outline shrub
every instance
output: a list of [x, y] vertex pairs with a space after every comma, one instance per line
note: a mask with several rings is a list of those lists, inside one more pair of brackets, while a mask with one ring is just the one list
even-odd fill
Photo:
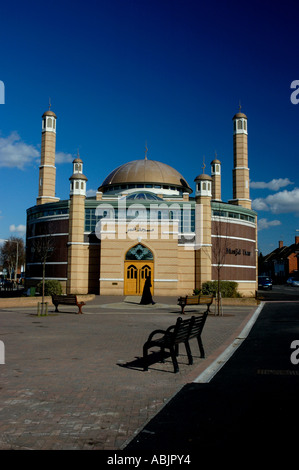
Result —
[[[238, 285], [236, 282], [230, 281], [220, 281], [220, 290], [222, 297], [240, 297], [240, 295], [237, 290]], [[218, 291], [218, 281], [208, 281], [204, 283], [203, 283], [202, 287], [201, 292], [203, 295], [212, 295], [216, 296], [216, 295]], [[199, 294], [200, 292], [198, 289], [194, 289], [194, 294]]]
[[[59, 295], [62, 294], [62, 288], [60, 282], [57, 280], [45, 280], [45, 296]], [[42, 293], [42, 282], [40, 282], [37, 287], [39, 292]]]

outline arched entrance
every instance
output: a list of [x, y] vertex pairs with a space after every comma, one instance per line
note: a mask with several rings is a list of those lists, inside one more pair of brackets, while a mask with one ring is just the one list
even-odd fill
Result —
[[[124, 267], [125, 271], [124, 276], [125, 283], [124, 284], [124, 295], [142, 295], [144, 284], [147, 277], [149, 276], [153, 279], [154, 270], [154, 266], [153, 255], [151, 251], [143, 245], [139, 244], [133, 247], [126, 253]], [[151, 289], [153, 291], [153, 285]]]

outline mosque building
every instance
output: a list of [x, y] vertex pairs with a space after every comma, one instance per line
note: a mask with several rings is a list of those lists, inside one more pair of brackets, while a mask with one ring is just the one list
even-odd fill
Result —
[[146, 150], [144, 158], [124, 163], [109, 174], [100, 185], [94, 197], [86, 197], [87, 178], [84, 174], [83, 161], [79, 155], [74, 159], [72, 173], [69, 179], [70, 195], [69, 200], [60, 200], [56, 195], [56, 176], [55, 157], [57, 116], [50, 108], [42, 117], [41, 158], [36, 205], [27, 210], [26, 259], [26, 282], [28, 286], [36, 285], [42, 278], [41, 251], [37, 248], [42, 241], [49, 240], [45, 261], [45, 278], [59, 280], [65, 293], [83, 294], [90, 293], [105, 295], [141, 295], [146, 277], [151, 276], [153, 294], [157, 296], [175, 296], [192, 294], [194, 289], [200, 289], [204, 282], [216, 279], [237, 281], [238, 291], [245, 296], [254, 295], [257, 285], [257, 215], [251, 208], [249, 185], [247, 116], [240, 111], [233, 116], [233, 198], [227, 202], [221, 200], [221, 162], [216, 157], [212, 160], [210, 175], [204, 171], [194, 178], [195, 196], [191, 196], [193, 189], [176, 169], [164, 163], [149, 159]]

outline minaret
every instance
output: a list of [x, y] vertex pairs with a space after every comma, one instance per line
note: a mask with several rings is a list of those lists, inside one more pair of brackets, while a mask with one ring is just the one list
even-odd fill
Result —
[[201, 246], [195, 251], [195, 287], [200, 289], [203, 283], [212, 279], [211, 275], [212, 275], [211, 265], [212, 261], [211, 248], [211, 209], [212, 187], [212, 177], [204, 173], [205, 163], [203, 166], [203, 173], [195, 178], [196, 188], [195, 196], [196, 204], [196, 234], [200, 228], [201, 233]]
[[238, 113], [234, 115], [233, 120], [234, 125], [233, 136], [234, 167], [233, 172], [233, 199], [231, 203], [243, 206], [243, 207], [251, 209], [251, 202], [249, 194], [249, 179], [248, 156], [248, 145], [247, 116], [243, 113], [241, 113], [241, 106]]
[[55, 196], [56, 176], [55, 158], [56, 136], [56, 121], [57, 117], [54, 112], [50, 110], [51, 105], [49, 105], [49, 110], [44, 113], [42, 117], [42, 130], [41, 153], [41, 163], [39, 169], [39, 187], [37, 201], [37, 205], [38, 205], [50, 202], [56, 202], [60, 200]]
[[215, 155], [215, 159], [211, 162], [211, 166], [212, 186], [212, 200], [222, 201], [221, 200], [221, 162], [216, 157], [216, 153]]
[[68, 262], [67, 294], [74, 293], [83, 294], [88, 292], [88, 261], [86, 258], [86, 248], [84, 244], [85, 212], [86, 186], [87, 179], [83, 172], [83, 162], [79, 156], [73, 160], [73, 173], [70, 178], [70, 195], [69, 218]]

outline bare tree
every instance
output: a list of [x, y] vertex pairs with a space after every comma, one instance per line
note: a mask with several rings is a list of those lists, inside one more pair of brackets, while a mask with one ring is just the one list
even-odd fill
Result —
[[221, 221], [219, 217], [213, 221], [213, 232], [212, 257], [212, 261], [215, 266], [216, 264], [217, 276], [217, 315], [220, 315], [220, 308], [221, 290], [220, 286], [221, 282], [221, 273], [226, 257], [230, 242], [229, 229], [229, 224], [224, 221], [225, 220]]
[[46, 263], [49, 258], [52, 254], [54, 250], [54, 246], [55, 246], [53, 237], [50, 235], [46, 235], [40, 237], [33, 242], [33, 246], [35, 258], [38, 259], [42, 266], [42, 306], [44, 305], [45, 289], [45, 279]]
[[225, 218], [221, 219], [221, 209], [219, 205], [219, 208], [215, 210], [216, 214], [214, 215], [214, 219], [212, 219], [212, 232], [213, 238], [211, 254], [203, 248], [210, 258], [211, 264], [216, 265], [217, 273], [217, 298], [216, 309], [217, 315], [220, 315], [221, 284], [221, 273], [226, 257], [229, 248], [230, 242], [229, 225], [226, 221]]
[[14, 271], [14, 277], [16, 282], [17, 278], [18, 267], [25, 262], [25, 255], [24, 242], [22, 238], [16, 237], [10, 237], [10, 239], [5, 241], [0, 250], [1, 261], [3, 266], [7, 268], [9, 274], [9, 278], [12, 279], [12, 274]]

